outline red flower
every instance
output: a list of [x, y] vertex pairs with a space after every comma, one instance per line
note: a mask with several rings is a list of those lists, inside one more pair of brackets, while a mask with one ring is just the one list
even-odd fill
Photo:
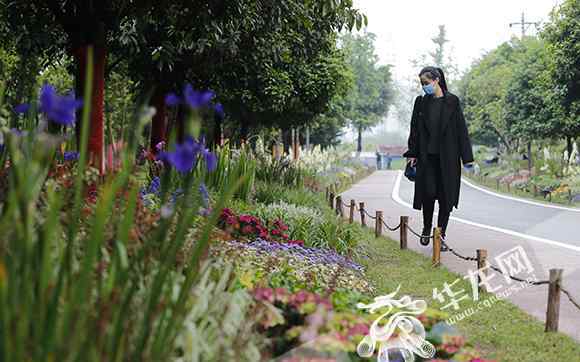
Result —
[[246, 235], [252, 234], [256, 231], [254, 229], [251, 225], [247, 225], [242, 228], [241, 232]]
[[228, 216], [226, 219], [226, 223], [230, 225], [233, 225], [237, 223], [237, 219], [233, 216]]
[[272, 234], [270, 235], [277, 236], [281, 235], [281, 232], [279, 230], [275, 229], [273, 229], [270, 233]]
[[252, 217], [248, 215], [240, 215], [239, 218], [240, 222], [249, 223], [253, 222], [252, 221]]

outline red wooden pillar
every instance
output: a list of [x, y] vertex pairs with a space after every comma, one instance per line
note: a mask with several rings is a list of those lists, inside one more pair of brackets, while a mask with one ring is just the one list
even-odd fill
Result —
[[[104, 91], [105, 79], [104, 81], [106, 62], [106, 51], [105, 47], [99, 46], [93, 46], [94, 51], [92, 95], [90, 102], [91, 112], [89, 120], [88, 157], [92, 165], [99, 169], [100, 174], [104, 173], [105, 166], [104, 147]], [[80, 80], [81, 88], [84, 90], [87, 68], [87, 56], [88, 44], [78, 48], [74, 51], [74, 55], [79, 67], [79, 71], [78, 76]], [[81, 122], [81, 120], [76, 121]]]

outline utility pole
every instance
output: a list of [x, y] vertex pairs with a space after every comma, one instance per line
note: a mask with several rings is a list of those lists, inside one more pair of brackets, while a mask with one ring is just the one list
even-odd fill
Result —
[[510, 28], [515, 25], [520, 25], [521, 27], [521, 35], [522, 39], [526, 36], [526, 31], [529, 25], [533, 25], [538, 29], [541, 22], [526, 22], [525, 19], [525, 14], [523, 11], [521, 17], [521, 22], [513, 22], [509, 24]]
[[[541, 23], [542, 22], [526, 22], [525, 18], [525, 14], [523, 11], [521, 17], [521, 22], [513, 22], [509, 24], [510, 28], [515, 25], [520, 25], [521, 27], [521, 39], [523, 40], [526, 35], [526, 31], [529, 25], [533, 25], [538, 29]], [[530, 176], [531, 176], [532, 166], [532, 142], [530, 139], [527, 144], [528, 171], [530, 172]]]

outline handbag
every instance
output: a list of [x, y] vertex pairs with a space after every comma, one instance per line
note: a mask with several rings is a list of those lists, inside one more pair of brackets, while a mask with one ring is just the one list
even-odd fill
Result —
[[416, 163], [415, 165], [411, 165], [411, 162], [407, 162], [404, 173], [405, 177], [411, 181], [412, 182], [414, 182], [416, 177]]

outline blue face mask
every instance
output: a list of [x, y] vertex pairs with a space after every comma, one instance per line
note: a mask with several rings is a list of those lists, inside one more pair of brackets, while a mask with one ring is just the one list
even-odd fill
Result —
[[423, 89], [426, 94], [429, 95], [433, 95], [435, 93], [435, 89], [432, 83], [425, 85], [423, 85]]

